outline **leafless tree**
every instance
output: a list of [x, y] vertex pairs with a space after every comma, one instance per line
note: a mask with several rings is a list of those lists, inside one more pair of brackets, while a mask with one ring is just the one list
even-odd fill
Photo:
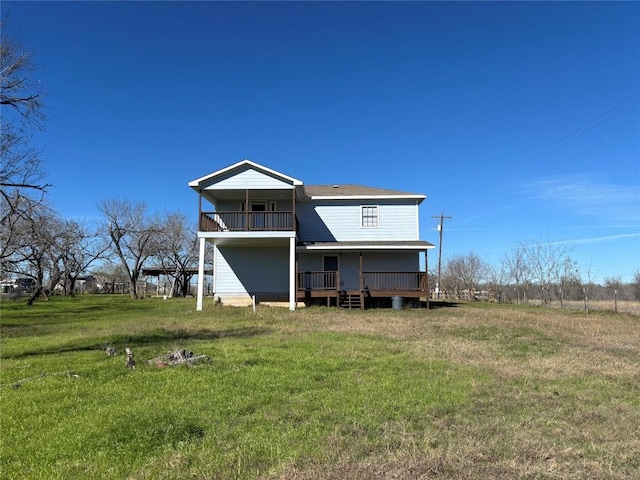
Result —
[[540, 291], [540, 300], [542, 305], [548, 304], [553, 286], [557, 284], [562, 274], [563, 264], [569, 253], [573, 248], [573, 243], [560, 240], [544, 239], [543, 240], [525, 245], [525, 260], [532, 274], [533, 280], [538, 284]]
[[42, 93], [40, 83], [31, 79], [36, 68], [29, 53], [26, 52], [6, 34], [6, 20], [2, 22], [0, 36], [0, 106], [2, 117], [2, 128], [0, 132], [0, 184], [2, 199], [2, 209], [1, 220], [4, 225], [9, 216], [23, 215], [24, 197], [31, 197], [34, 192], [40, 199], [48, 186], [44, 181], [45, 176], [39, 152], [29, 145], [34, 130], [41, 129], [46, 118], [42, 101]]
[[35, 67], [30, 55], [8, 36], [6, 18], [0, 24], [0, 112], [2, 120], [0, 131], [0, 259], [4, 271], [21, 246], [18, 240], [18, 230], [24, 226], [24, 222], [42, 200], [47, 187], [40, 153], [31, 146], [33, 131], [41, 129], [46, 118], [42, 101], [42, 93], [40, 83], [32, 79]]
[[180, 295], [185, 297], [188, 293], [189, 283], [191, 276], [187, 271], [187, 267], [192, 267], [197, 264], [198, 256], [198, 244], [196, 232], [183, 213], [168, 213], [162, 220], [158, 240], [158, 251], [156, 259], [166, 275], [172, 278], [172, 286], [170, 295]]
[[30, 211], [28, 216], [23, 217], [21, 221], [14, 224], [13, 240], [15, 246], [11, 255], [5, 262], [6, 272], [16, 275], [33, 278], [36, 283], [36, 288], [28, 302], [30, 305], [43, 292], [47, 299], [49, 294], [62, 277], [61, 258], [68, 247], [68, 238], [64, 231], [64, 222], [53, 209], [43, 204], [39, 205]]
[[97, 207], [103, 215], [106, 222], [103, 228], [110, 239], [113, 252], [120, 261], [128, 276], [130, 293], [132, 298], [139, 298], [137, 283], [145, 263], [150, 258], [158, 253], [158, 243], [161, 230], [160, 220], [148, 214], [146, 205], [140, 202], [136, 203], [126, 200], [114, 199], [100, 202]]
[[585, 281], [583, 284], [584, 310], [587, 313], [589, 313], [589, 302], [591, 290], [594, 288], [597, 275], [592, 270], [592, 266], [591, 262], [586, 265], [584, 269], [585, 273]]
[[486, 270], [486, 281], [490, 290], [495, 296], [495, 301], [499, 302], [503, 302], [506, 297], [504, 290], [509, 282], [510, 275], [508, 270], [504, 264], [498, 265], [487, 265]]
[[445, 263], [443, 279], [442, 282], [446, 289], [455, 292], [458, 297], [461, 290], [468, 290], [469, 294], [469, 298], [472, 298], [477, 286], [484, 280], [489, 269], [488, 265], [484, 262], [474, 252], [469, 254], [456, 256], [450, 259]]
[[517, 303], [519, 303], [522, 294], [522, 300], [526, 303], [527, 299], [526, 292], [531, 283], [532, 272], [530, 263], [528, 260], [528, 247], [526, 243], [519, 243], [503, 258], [502, 263], [504, 269], [507, 273], [510, 280], [515, 286]]
[[64, 293], [73, 295], [75, 290], [76, 281], [81, 275], [87, 273], [89, 267], [97, 261], [104, 258], [110, 246], [104, 237], [87, 226], [75, 221], [65, 220], [64, 225], [64, 235], [68, 240], [67, 247], [61, 259], [64, 274], [61, 281]]
[[558, 296], [560, 300], [560, 304], [561, 308], [564, 308], [564, 302], [571, 287], [580, 286], [581, 281], [576, 262], [567, 257], [560, 265], [560, 269], [557, 286], [558, 290]]

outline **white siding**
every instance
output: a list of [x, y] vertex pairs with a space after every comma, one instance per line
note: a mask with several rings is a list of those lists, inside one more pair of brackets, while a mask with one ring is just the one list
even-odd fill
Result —
[[257, 295], [259, 301], [261, 294], [269, 293], [288, 294], [289, 288], [289, 249], [276, 247], [270, 248], [253, 247], [249, 248], [218, 246], [215, 260], [216, 264], [216, 295]]
[[219, 178], [217, 182], [210, 184], [205, 187], [206, 190], [224, 190], [247, 189], [293, 189], [294, 187], [290, 184], [274, 177], [253, 169], [248, 169], [227, 177]]
[[[368, 201], [352, 201], [302, 202], [296, 205], [296, 210], [300, 225], [300, 238], [304, 241], [340, 241], [409, 240], [418, 240], [417, 212], [418, 208], [415, 201], [387, 200], [379, 203]], [[379, 205], [379, 227], [361, 227], [361, 205]]]

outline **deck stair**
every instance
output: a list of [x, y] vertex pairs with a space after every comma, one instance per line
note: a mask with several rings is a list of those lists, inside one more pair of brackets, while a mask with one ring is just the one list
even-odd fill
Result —
[[361, 300], [360, 293], [358, 292], [341, 292], [339, 296], [339, 305], [341, 308], [356, 309], [362, 309], [363, 307]]

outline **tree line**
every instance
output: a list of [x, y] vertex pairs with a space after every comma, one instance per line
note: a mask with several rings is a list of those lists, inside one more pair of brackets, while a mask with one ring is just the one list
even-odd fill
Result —
[[35, 287], [30, 300], [31, 304], [40, 294], [47, 297], [58, 287], [63, 294], [73, 294], [78, 278], [94, 267], [123, 273], [129, 283], [131, 296], [138, 298], [137, 284], [144, 266], [152, 262], [173, 277], [177, 294], [184, 293], [188, 286], [180, 285], [184, 278], [181, 274], [185, 267], [193, 265], [197, 258], [196, 232], [186, 216], [181, 213], [151, 214], [144, 203], [120, 199], [103, 200], [97, 206], [103, 220], [98, 227], [64, 217], [50, 204], [47, 197], [48, 187], [41, 152], [32, 147], [32, 139], [35, 132], [44, 128], [46, 117], [41, 84], [31, 79], [36, 68], [29, 53], [24, 51], [8, 34], [5, 20], [1, 30], [0, 59], [0, 105], [2, 117], [2, 128], [0, 132], [0, 271], [2, 278], [19, 277], [33, 279]]
[[457, 255], [445, 261], [440, 279], [431, 274], [431, 285], [440, 284], [440, 298], [488, 300], [499, 302], [549, 304], [556, 301], [563, 308], [568, 301], [582, 301], [587, 309], [589, 300], [618, 300], [636, 301], [640, 300], [640, 269], [636, 272], [633, 279], [628, 283], [622, 282], [621, 277], [605, 277], [601, 283], [597, 281], [597, 272], [593, 272], [590, 265], [585, 265], [582, 275], [578, 263], [570, 257], [571, 242], [544, 240], [518, 243], [495, 265], [484, 261], [475, 253]]

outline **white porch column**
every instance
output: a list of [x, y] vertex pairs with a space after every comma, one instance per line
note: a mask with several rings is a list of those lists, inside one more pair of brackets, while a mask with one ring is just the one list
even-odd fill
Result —
[[205, 254], [206, 240], [203, 236], [201, 239], [200, 237], [199, 254], [198, 274], [197, 295], [197, 311], [201, 311], [203, 308], [204, 284], [204, 272]]
[[291, 311], [295, 310], [297, 301], [296, 298], [296, 282], [295, 259], [295, 255], [296, 241], [295, 237], [290, 237], [289, 274], [289, 308]]

